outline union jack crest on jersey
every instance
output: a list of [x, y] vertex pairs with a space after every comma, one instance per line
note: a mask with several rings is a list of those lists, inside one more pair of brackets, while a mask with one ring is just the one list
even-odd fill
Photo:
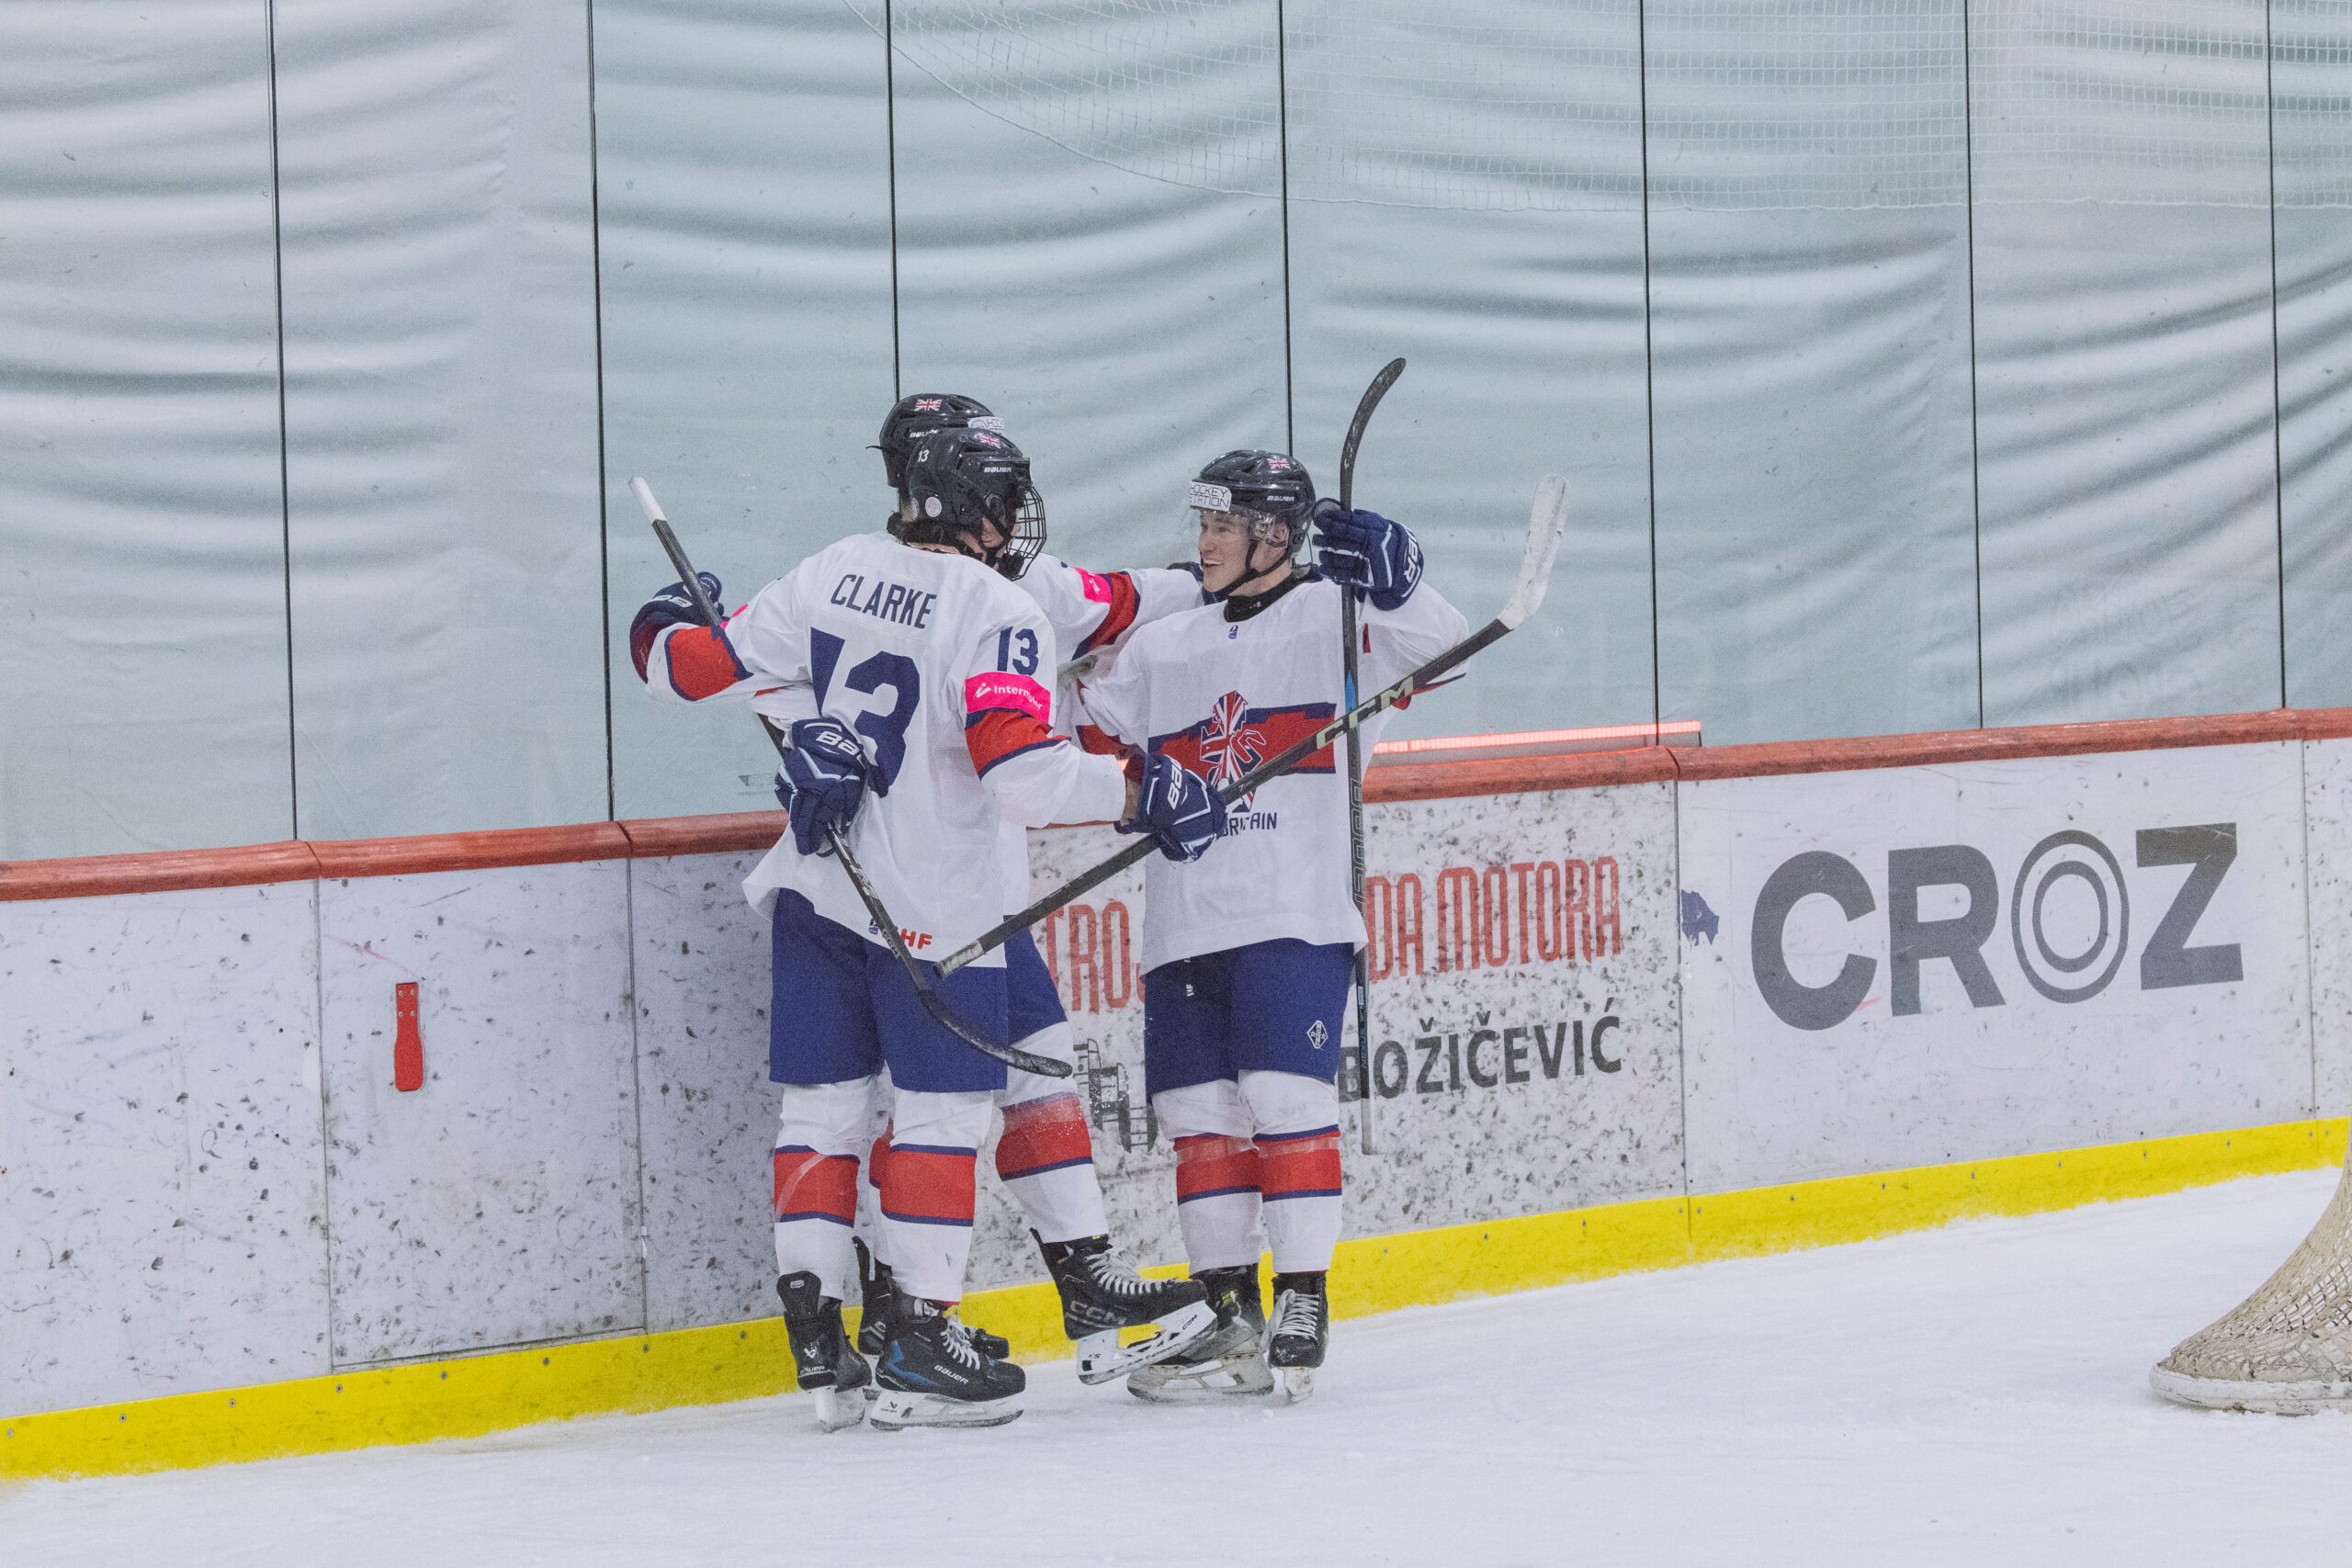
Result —
[[1221, 787], [1236, 781], [1264, 760], [1266, 737], [1261, 728], [1250, 722], [1247, 705], [1239, 693], [1230, 691], [1214, 703], [1200, 739], [1200, 754], [1211, 783]]

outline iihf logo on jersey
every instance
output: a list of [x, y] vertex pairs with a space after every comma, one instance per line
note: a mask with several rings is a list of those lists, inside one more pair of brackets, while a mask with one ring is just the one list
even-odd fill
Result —
[[1199, 749], [1211, 783], [1221, 787], [1236, 781], [1264, 760], [1266, 739], [1263, 729], [1248, 721], [1248, 706], [1239, 693], [1231, 691], [1216, 700], [1204, 727]]

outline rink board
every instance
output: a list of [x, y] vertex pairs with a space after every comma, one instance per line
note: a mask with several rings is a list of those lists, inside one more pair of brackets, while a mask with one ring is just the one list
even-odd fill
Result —
[[[1372, 1046], [1338, 1037], [1349, 1207], [1334, 1306], [1353, 1314], [2325, 1164], [2341, 1156], [2343, 1124], [2316, 1119], [2352, 1098], [2352, 983], [2336, 920], [2352, 873], [2352, 712], [2328, 711], [1379, 771], [1368, 819]], [[80, 1473], [450, 1435], [577, 1414], [747, 1396], [782, 1386], [764, 1176], [774, 1131], [765, 925], [741, 899], [740, 881], [778, 829], [775, 814], [0, 866], [0, 984], [15, 1004], [0, 1048], [0, 1300], [13, 1329], [0, 1355], [0, 1473]], [[1113, 1228], [1134, 1257], [1177, 1260], [1170, 1156], [1141, 1093], [1141, 872], [1129, 872], [1041, 925], [1036, 936], [1071, 1015]], [[984, 1179], [968, 1310], [1038, 1359], [1067, 1348], [1018, 1211]], [[1114, 842], [1101, 828], [1032, 836], [1041, 882], [1089, 864]], [[414, 987], [423, 1087], [394, 1085], [401, 988]]]
[[[2232, 1178], [2329, 1167], [2341, 1160], [2348, 1122], [2336, 1119], [1813, 1182], [1683, 1200], [1656, 1200], [1342, 1242], [1333, 1270], [1333, 1314], [1343, 1318], [1647, 1269], [1860, 1241], [1970, 1218], [2030, 1213], [2163, 1193]], [[404, 1365], [0, 1419], [0, 1479], [51, 1479], [155, 1471], [481, 1435], [550, 1421], [769, 1396], [793, 1391], [782, 1319], [770, 1316], [743, 1323]], [[1032, 1363], [1068, 1358], [1051, 1287], [1037, 1283], [975, 1293], [966, 1314], [1012, 1339], [1016, 1359]]]

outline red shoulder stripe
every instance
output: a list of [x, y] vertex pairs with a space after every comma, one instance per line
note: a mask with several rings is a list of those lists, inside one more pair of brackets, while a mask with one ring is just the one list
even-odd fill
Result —
[[1113, 643], [1133, 626], [1139, 610], [1139, 596], [1131, 575], [1125, 572], [1114, 572], [1097, 580], [1107, 584], [1109, 591], [1109, 605], [1102, 624], [1079, 644], [1076, 656], [1081, 657], [1100, 647]]
[[750, 677], [750, 671], [739, 662], [722, 627], [682, 626], [670, 637], [665, 647], [670, 680], [674, 692], [690, 701], [704, 700]]

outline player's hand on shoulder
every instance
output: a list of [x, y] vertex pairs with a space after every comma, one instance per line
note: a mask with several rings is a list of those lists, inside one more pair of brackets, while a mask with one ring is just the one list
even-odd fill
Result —
[[1118, 832], [1150, 834], [1169, 859], [1181, 863], [1197, 861], [1223, 832], [1227, 815], [1225, 802], [1207, 780], [1162, 753], [1149, 752], [1129, 764], [1131, 773], [1139, 768], [1136, 802], [1127, 818], [1114, 825]]
[[1416, 538], [1402, 525], [1369, 511], [1345, 509], [1329, 497], [1318, 502], [1312, 513], [1317, 565], [1327, 578], [1369, 600], [1374, 608], [1385, 612], [1398, 609], [1408, 600], [1423, 573], [1423, 555]]
[[862, 805], [870, 775], [870, 764], [856, 736], [836, 719], [822, 716], [797, 721], [790, 728], [791, 750], [784, 756], [776, 782], [776, 795], [789, 814], [797, 850], [805, 856], [822, 847], [828, 827], [846, 828]]
[[[644, 604], [631, 623], [629, 639], [632, 655], [640, 680], [645, 676], [652, 644], [663, 629], [674, 625], [703, 625], [703, 618], [683, 580], [661, 590]], [[723, 604], [720, 580], [709, 572], [695, 573], [714, 607]]]

